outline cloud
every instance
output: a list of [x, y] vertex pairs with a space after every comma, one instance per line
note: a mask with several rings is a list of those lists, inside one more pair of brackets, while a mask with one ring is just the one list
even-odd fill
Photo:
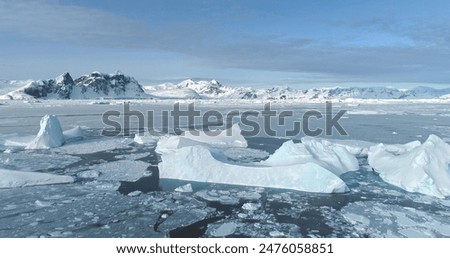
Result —
[[121, 47], [140, 47], [147, 46], [149, 41], [153, 36], [146, 25], [105, 11], [70, 5], [61, 5], [54, 1], [38, 0], [25, 1], [21, 0], [14, 1], [10, 0], [0, 1], [0, 28], [20, 33], [29, 37], [33, 37], [42, 38], [54, 41], [66, 42], [94, 46]]
[[[288, 35], [272, 35], [273, 31], [257, 35], [249, 29], [245, 32], [239, 29], [232, 29], [223, 30], [219, 24], [210, 21], [208, 17], [189, 21], [179, 20], [166, 23], [159, 20], [158, 25], [136, 21], [113, 13], [90, 8], [68, 5], [63, 5], [56, 1], [45, 0], [35, 1], [19, 1], [0, 0], [0, 29], [18, 32], [29, 37], [34, 37], [67, 43], [108, 48], [116, 48], [153, 50], [177, 53], [179, 58], [185, 60], [191, 58], [199, 66], [218, 69], [231, 68], [258, 71], [289, 72], [306, 75], [310, 73], [310, 78], [322, 81], [357, 82], [409, 82], [450, 83], [450, 53], [449, 48], [450, 32], [445, 23], [403, 23], [396, 20], [371, 16], [352, 21], [325, 25], [326, 30], [337, 26], [345, 35], [340, 34], [338, 39], [334, 35], [311, 38]], [[346, 44], [358, 35], [370, 35], [369, 32], [382, 33], [377, 35], [377, 40], [383, 40], [386, 35], [402, 37], [413, 42], [410, 44], [364, 44], [357, 46]], [[245, 9], [240, 14], [245, 15]]]

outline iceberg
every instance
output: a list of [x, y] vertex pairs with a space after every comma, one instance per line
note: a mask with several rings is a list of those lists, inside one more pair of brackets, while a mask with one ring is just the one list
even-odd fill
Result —
[[37, 135], [33, 141], [27, 145], [26, 149], [46, 149], [58, 147], [64, 144], [65, 140], [61, 126], [57, 116], [53, 115], [45, 115], [40, 122], [40, 129]]
[[245, 138], [241, 135], [241, 129], [239, 124], [235, 124], [230, 128], [222, 131], [218, 130], [209, 132], [197, 131], [187, 131], [182, 135], [178, 136], [174, 135], [169, 135], [161, 138], [158, 142], [155, 151], [160, 154], [170, 153], [175, 151], [180, 148], [190, 146], [202, 145], [206, 147], [217, 147], [221, 148], [242, 147], [248, 147], [247, 142]]
[[41, 185], [56, 184], [60, 184], [73, 183], [74, 179], [70, 176], [47, 174], [49, 173], [32, 172], [28, 172], [18, 171], [12, 170], [0, 169], [0, 188], [11, 188], [28, 186]]
[[368, 154], [368, 163], [380, 176], [386, 182], [392, 184], [410, 192], [416, 192], [436, 197], [443, 198], [450, 195], [450, 173], [449, 169], [450, 159], [450, 146], [441, 139], [435, 135], [430, 135], [426, 141], [422, 144], [417, 145], [414, 141], [403, 146], [398, 145], [394, 148], [381, 144], [371, 147]]
[[174, 179], [201, 182], [263, 187], [278, 188], [320, 193], [343, 193], [349, 190], [345, 183], [337, 176], [328, 170], [312, 162], [307, 163], [273, 167], [269, 166], [243, 166], [225, 163], [216, 160], [205, 146], [198, 145], [183, 147], [173, 152], [162, 155], [161, 158], [162, 162], [158, 163], [160, 178]]
[[298, 164], [314, 163], [334, 173], [338, 176], [349, 171], [355, 171], [359, 169], [359, 164], [357, 158], [349, 152], [344, 147], [331, 144], [329, 142], [317, 140], [311, 138], [303, 143], [295, 143], [292, 141], [287, 141], [267, 159], [259, 163], [272, 166], [282, 166]]

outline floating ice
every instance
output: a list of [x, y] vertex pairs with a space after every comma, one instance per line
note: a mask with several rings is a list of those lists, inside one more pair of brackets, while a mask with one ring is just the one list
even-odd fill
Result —
[[91, 166], [91, 169], [99, 172], [100, 174], [97, 180], [114, 181], [129, 181], [133, 182], [136, 181], [144, 176], [149, 176], [147, 169], [149, 165], [148, 163], [141, 161], [119, 160], [120, 161], [115, 161], [101, 164], [97, 165]]
[[213, 231], [212, 231], [211, 235], [217, 237], [224, 237], [230, 235], [231, 235], [236, 231], [237, 225], [237, 224], [233, 222], [229, 222], [221, 225]]
[[443, 214], [425, 212], [418, 209], [380, 203], [371, 201], [365, 202], [357, 202], [351, 203], [341, 209], [341, 213], [345, 219], [351, 223], [359, 234], [371, 237], [450, 237], [450, 227], [448, 224], [448, 211]]
[[56, 184], [60, 184], [73, 183], [74, 179], [69, 176], [56, 175], [45, 173], [31, 172], [27, 172], [10, 170], [0, 169], [0, 188], [10, 188], [28, 186], [41, 185]]
[[302, 143], [306, 143], [311, 141], [312, 140], [318, 140], [324, 144], [328, 146], [332, 145], [333, 146], [339, 146], [344, 148], [350, 153], [356, 156], [357, 157], [367, 157], [367, 155], [368, 151], [371, 146], [375, 145], [375, 143], [359, 140], [353, 140], [331, 139], [327, 139], [315, 138], [307, 136], [301, 139]]
[[247, 142], [241, 134], [241, 130], [238, 124], [234, 124], [231, 128], [221, 131], [219, 130], [207, 132], [199, 131], [186, 131], [184, 135], [178, 136], [173, 136], [173, 135], [164, 137], [159, 140], [156, 148], [156, 152], [161, 154], [168, 153], [172, 152], [180, 148], [189, 146], [202, 145], [210, 147], [247, 147]]
[[84, 133], [83, 129], [79, 126], [77, 126], [69, 130], [64, 131], [63, 134], [66, 142], [67, 141], [73, 141], [82, 140], [84, 137]]
[[450, 159], [450, 146], [435, 135], [431, 135], [423, 144], [416, 146], [416, 143], [410, 143], [403, 146], [398, 146], [400, 149], [390, 149], [382, 144], [377, 145], [370, 148], [368, 158], [369, 165], [377, 172], [384, 181], [397, 186], [409, 192], [418, 192], [424, 194], [442, 198], [446, 196], [450, 196], [450, 173], [449, 169]]
[[198, 199], [210, 202], [218, 202], [224, 205], [235, 205], [239, 204], [240, 200], [240, 198], [231, 194], [230, 192], [226, 191], [218, 191], [214, 190], [210, 191], [204, 190], [202, 190], [195, 193], [195, 197], [199, 198]]
[[239, 124], [234, 124], [232, 127], [225, 130], [218, 130], [206, 132], [202, 131], [186, 131], [183, 137], [190, 139], [197, 142], [207, 143], [207, 144], [215, 146], [234, 147], [247, 147], [248, 145], [246, 140], [241, 134], [241, 129]]
[[338, 175], [342, 174], [349, 171], [354, 171], [359, 169], [358, 160], [343, 147], [330, 144], [326, 141], [321, 141], [310, 139], [304, 143], [295, 143], [292, 141], [287, 141], [266, 160], [262, 161], [261, 164], [275, 166], [282, 166], [298, 164], [303, 164], [314, 163]]
[[332, 193], [340, 193], [348, 191], [346, 184], [337, 176], [328, 170], [314, 163], [308, 163], [274, 167], [264, 166], [242, 166], [224, 163], [214, 159], [209, 150], [203, 146], [189, 146], [176, 150], [175, 152], [162, 155], [162, 162], [158, 163], [160, 178], [166, 178], [201, 182], [231, 184], [238, 185], [266, 187], [288, 189], [311, 192]]
[[159, 226], [157, 230], [159, 231], [166, 232], [179, 228], [188, 226], [193, 224], [206, 218], [208, 213], [208, 212], [203, 209], [180, 209], [176, 211], [171, 215], [160, 225]]
[[37, 135], [35, 139], [25, 148], [30, 149], [47, 149], [51, 148], [58, 147], [64, 144], [65, 140], [61, 127], [60, 123], [58, 119], [55, 115], [45, 115], [40, 122], [40, 130]]
[[129, 147], [133, 140], [126, 138], [114, 138], [104, 137], [99, 139], [85, 140], [80, 142], [76, 142], [69, 144], [63, 145], [56, 150], [63, 153], [72, 154], [88, 154], [105, 151], [109, 151], [117, 149], [123, 149]]
[[9, 152], [0, 153], [0, 168], [24, 171], [43, 171], [48, 170], [61, 169], [81, 160], [81, 158], [73, 156], [68, 155], [54, 154], [49, 154], [31, 153], [22, 151], [15, 153], [7, 153]]
[[158, 137], [152, 135], [148, 132], [144, 132], [146, 133], [139, 134], [135, 134], [134, 141], [135, 142], [139, 144], [149, 144], [151, 145], [156, 144], [157, 140], [158, 142]]
[[191, 184], [185, 184], [187, 185], [180, 186], [175, 189], [176, 192], [193, 192], [193, 189]]

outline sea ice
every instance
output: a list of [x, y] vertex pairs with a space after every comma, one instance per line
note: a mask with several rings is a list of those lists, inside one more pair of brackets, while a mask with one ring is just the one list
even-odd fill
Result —
[[224, 237], [230, 235], [231, 235], [236, 231], [237, 225], [237, 224], [233, 222], [229, 222], [221, 225], [219, 227], [212, 231], [211, 235], [217, 237]]
[[11, 188], [27, 186], [41, 185], [56, 184], [60, 184], [73, 183], [74, 179], [70, 176], [56, 175], [46, 173], [32, 172], [27, 172], [10, 170], [0, 169], [0, 188]]
[[295, 143], [292, 141], [287, 141], [266, 160], [259, 163], [272, 166], [281, 166], [314, 163], [338, 175], [342, 174], [349, 171], [354, 171], [359, 169], [358, 160], [343, 147], [330, 144], [326, 141], [321, 141], [310, 139], [304, 143]]
[[144, 176], [148, 176], [148, 172], [147, 169], [149, 165], [148, 163], [142, 161], [120, 160], [119, 161], [115, 161], [101, 164], [97, 165], [91, 166], [91, 169], [99, 172], [98, 180], [111, 181], [129, 181], [133, 182], [136, 181]]
[[166, 178], [202, 182], [265, 187], [288, 189], [310, 192], [333, 193], [338, 193], [347, 192], [348, 188], [344, 182], [337, 176], [328, 170], [312, 162], [308, 163], [273, 167], [267, 166], [242, 166], [224, 163], [214, 159], [209, 150], [203, 146], [198, 145], [196, 146], [190, 146], [179, 149], [172, 153], [168, 153], [161, 156], [162, 161], [158, 164], [160, 178]]
[[443, 198], [450, 195], [450, 173], [449, 169], [450, 159], [450, 146], [435, 135], [431, 135], [423, 144], [411, 143], [399, 147], [399, 149], [388, 149], [385, 145], [381, 144], [371, 147], [368, 154], [368, 161], [370, 166], [377, 172], [384, 181], [397, 186], [409, 192], [418, 192], [424, 194]]
[[35, 139], [25, 148], [30, 149], [46, 149], [58, 147], [64, 144], [65, 140], [61, 126], [57, 116], [53, 115], [45, 115], [40, 122], [40, 130], [37, 135]]

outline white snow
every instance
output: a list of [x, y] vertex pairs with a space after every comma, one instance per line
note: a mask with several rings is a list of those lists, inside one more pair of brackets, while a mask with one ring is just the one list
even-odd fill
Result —
[[46, 173], [17, 171], [13, 170], [0, 169], [0, 188], [11, 188], [28, 186], [41, 185], [56, 184], [60, 184], [73, 183], [74, 179], [70, 176], [56, 175]]
[[82, 141], [64, 145], [54, 150], [62, 153], [73, 154], [88, 154], [105, 151], [109, 151], [117, 149], [126, 148], [132, 143], [132, 140], [128, 138], [120, 138], [112, 137], [114, 138], [105, 137], [101, 137], [103, 138]]
[[333, 145], [326, 141], [316, 140], [312, 138], [308, 138], [308, 140], [305, 139], [304, 143], [295, 143], [292, 141], [287, 141], [266, 160], [260, 162], [261, 164], [275, 166], [284, 166], [289, 165], [314, 163], [338, 175], [342, 174], [349, 171], [354, 171], [359, 169], [358, 160], [343, 147]]
[[416, 143], [410, 143], [395, 149], [388, 149], [385, 145], [381, 144], [371, 147], [369, 151], [368, 158], [369, 165], [377, 172], [384, 181], [397, 186], [409, 192], [418, 192], [424, 194], [442, 198], [446, 196], [450, 196], [450, 173], [449, 169], [450, 159], [450, 146], [435, 135], [430, 135], [426, 141], [420, 145]]
[[191, 184], [188, 184], [180, 186], [175, 189], [174, 190], [174, 191], [179, 192], [193, 192], [193, 189]]
[[186, 131], [183, 137], [197, 142], [206, 143], [213, 146], [224, 147], [248, 147], [247, 142], [241, 134], [241, 130], [240, 126], [236, 122], [232, 127], [225, 130], [216, 130], [207, 132], [203, 131]]
[[194, 132], [188, 131], [183, 135], [178, 136], [172, 135], [165, 136], [160, 139], [157, 144], [156, 152], [160, 154], [169, 153], [173, 152], [180, 148], [189, 146], [202, 145], [206, 147], [217, 147], [221, 148], [242, 147], [247, 147], [247, 142], [241, 134], [241, 130], [239, 124], [235, 124], [230, 128], [222, 131], [218, 130], [207, 133], [208, 132], [198, 131]]
[[53, 115], [45, 115], [40, 122], [40, 130], [37, 135], [35, 139], [25, 148], [30, 149], [46, 149], [58, 147], [64, 144], [65, 140], [61, 126], [57, 116]]
[[340, 193], [348, 191], [346, 184], [337, 176], [328, 170], [314, 163], [308, 163], [273, 167], [265, 166], [242, 166], [224, 163], [214, 159], [209, 150], [205, 146], [198, 145], [180, 148], [174, 152], [165, 154], [161, 156], [162, 161], [158, 164], [160, 178], [166, 178], [192, 181], [238, 185], [267, 187], [276, 188], [289, 189], [310, 192], [333, 193]]
[[154, 136], [148, 132], [143, 132], [145, 133], [139, 133], [135, 134], [134, 138], [134, 142], [144, 145], [151, 145], [156, 144], [159, 138], [160, 137]]
[[84, 137], [84, 133], [83, 129], [79, 126], [77, 126], [73, 128], [65, 131], [63, 133], [65, 140], [66, 141], [73, 141], [82, 140]]

